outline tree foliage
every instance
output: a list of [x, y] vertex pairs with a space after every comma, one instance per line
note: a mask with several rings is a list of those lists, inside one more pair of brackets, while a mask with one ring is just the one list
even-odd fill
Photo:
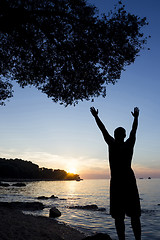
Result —
[[29, 179], [48, 180], [79, 180], [80, 178], [78, 174], [74, 174], [68, 173], [64, 170], [56, 169], [55, 170], [46, 168], [39, 168], [39, 166], [35, 164], [34, 164], [30, 161], [25, 161], [21, 159], [10, 159], [0, 158], [0, 179]]
[[125, 7], [120, 1], [113, 11], [111, 11], [106, 15], [98, 16], [97, 10], [94, 6], [90, 5], [84, 0], [0, 0], [0, 60], [0, 96], [1, 104], [6, 99], [12, 96], [12, 80], [15, 80], [22, 87], [29, 85], [34, 86], [44, 93], [55, 102], [67, 105], [76, 103], [80, 100], [84, 99], [88, 100], [101, 95], [106, 97], [106, 87], [109, 82], [113, 84], [121, 77], [121, 72], [125, 67], [133, 62], [141, 49], [147, 41], [140, 29], [147, 24], [146, 18], [141, 18], [133, 14], [126, 12]]

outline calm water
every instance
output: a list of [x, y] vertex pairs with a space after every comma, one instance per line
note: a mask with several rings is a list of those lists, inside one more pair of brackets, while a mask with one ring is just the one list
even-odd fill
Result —
[[[79, 182], [73, 181], [62, 181], [28, 182], [26, 187], [19, 188], [13, 187], [4, 188], [0, 187], [0, 201], [39, 201], [35, 198], [39, 196], [45, 196], [49, 197], [54, 194], [59, 199], [39, 200], [47, 206], [43, 211], [37, 211], [36, 214], [45, 216], [49, 216], [49, 210], [52, 206], [56, 206], [61, 211], [62, 215], [59, 220], [79, 229], [80, 230], [88, 234], [92, 234], [97, 232], [108, 233], [113, 239], [117, 239], [116, 233], [113, 220], [109, 214], [109, 180], [84, 180]], [[141, 221], [142, 223], [142, 240], [160, 240], [160, 204], [160, 183], [160, 179], [138, 179], [137, 181], [139, 189], [141, 201], [142, 211]], [[94, 211], [75, 209], [69, 209], [68, 206], [82, 205], [86, 205], [89, 204], [97, 204], [98, 207], [106, 208], [105, 212]], [[134, 239], [130, 226], [130, 219], [126, 217], [126, 239], [130, 240]]]

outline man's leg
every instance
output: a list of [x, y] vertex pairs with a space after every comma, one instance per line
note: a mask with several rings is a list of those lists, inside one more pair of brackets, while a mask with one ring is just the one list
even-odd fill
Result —
[[118, 236], [119, 240], [125, 240], [125, 227], [124, 218], [122, 217], [117, 217], [119, 218], [115, 218], [115, 223], [116, 229]]
[[140, 217], [131, 217], [131, 223], [134, 234], [136, 240], [141, 240], [141, 228]]

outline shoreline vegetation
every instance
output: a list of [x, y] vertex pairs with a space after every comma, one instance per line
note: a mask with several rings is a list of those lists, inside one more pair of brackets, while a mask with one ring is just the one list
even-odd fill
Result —
[[[92, 236], [88, 236], [83, 232], [64, 223], [57, 221], [56, 218], [60, 216], [61, 212], [55, 207], [52, 207], [49, 212], [49, 216], [48, 217], [32, 215], [35, 210], [43, 210], [46, 205], [39, 201], [28, 202], [24, 202], [12, 201], [6, 202], [0, 201], [0, 231], [1, 235], [0, 239], [5, 240], [17, 239], [18, 240], [29, 240], [27, 239], [36, 240], [91, 240], [93, 239], [100, 240], [104, 239], [111, 240], [108, 234], [104, 234], [100, 233]], [[21, 159], [10, 159], [0, 158], [0, 187], [23, 187], [27, 185], [23, 182], [32, 181], [64, 181], [74, 180], [78, 181], [82, 180], [78, 174], [68, 173], [64, 170], [56, 169], [39, 168], [39, 166], [29, 161], [25, 161]], [[84, 206], [74, 206], [74, 208], [96, 211], [104, 211], [104, 209], [100, 209], [95, 205], [88, 205]], [[38, 200], [55, 199], [59, 198], [53, 195], [50, 197], [41, 196], [37, 197]]]
[[37, 164], [34, 164], [30, 161], [26, 161], [21, 159], [15, 158], [17, 159], [10, 159], [0, 158], [0, 181], [49, 181], [74, 180], [78, 181], [82, 180], [78, 174], [69, 173], [64, 170], [56, 169], [49, 169], [44, 167], [40, 168]]
[[[54, 219], [49, 217], [38, 216], [34, 216], [30, 214], [26, 214], [22, 212], [24, 208], [25, 209], [35, 210], [37, 206], [38, 207], [45, 207], [39, 202], [28, 203], [18, 202], [0, 202], [0, 227], [1, 239], [6, 240], [14, 239], [25, 240], [31, 239], [32, 240], [50, 240], [48, 239], [57, 240], [81, 240], [85, 238], [85, 234], [75, 229], [64, 223], [61, 223]], [[20, 182], [17, 184], [22, 184], [22, 182], [33, 181], [65, 181], [74, 180], [81, 181], [80, 176], [77, 174], [68, 173], [64, 170], [56, 169], [39, 168], [39, 166], [29, 161], [25, 161], [21, 159], [10, 159], [0, 158], [0, 185], [2, 188], [7, 183], [2, 183], [1, 181], [7, 182]], [[40, 206], [35, 205], [38, 203]]]

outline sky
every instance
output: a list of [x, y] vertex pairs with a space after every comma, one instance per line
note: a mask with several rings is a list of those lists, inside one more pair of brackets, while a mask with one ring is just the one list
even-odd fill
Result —
[[[106, 98], [99, 97], [93, 102], [84, 101], [75, 106], [68, 106], [67, 108], [57, 103], [55, 103], [44, 94], [34, 88], [27, 87], [23, 89], [16, 85], [14, 88], [14, 97], [7, 101], [5, 106], [0, 106], [0, 157], [9, 158], [19, 158], [30, 161], [42, 167], [57, 169], [61, 169], [79, 174], [81, 178], [108, 178], [110, 175], [108, 159], [108, 148], [89, 110], [92, 105], [99, 110], [99, 116], [109, 132], [112, 135], [116, 127], [121, 126], [125, 128], [128, 136], [132, 125], [133, 119], [131, 112], [135, 107], [139, 107], [140, 111], [139, 122], [132, 166], [135, 172], [136, 177], [160, 177], [160, 94], [160, 59], [160, 27], [160, 0], [123, 0], [127, 10], [141, 17], [147, 17], [149, 25], [143, 28], [143, 32], [151, 37], [148, 41], [146, 48], [140, 52], [140, 56], [136, 58], [135, 63], [127, 67], [126, 71], [122, 72], [121, 79], [114, 85], [108, 85]], [[117, 1], [113, 0], [89, 0], [88, 2], [98, 7], [100, 13], [106, 13], [113, 8]], [[149, 52], [147, 48], [151, 49]]]

